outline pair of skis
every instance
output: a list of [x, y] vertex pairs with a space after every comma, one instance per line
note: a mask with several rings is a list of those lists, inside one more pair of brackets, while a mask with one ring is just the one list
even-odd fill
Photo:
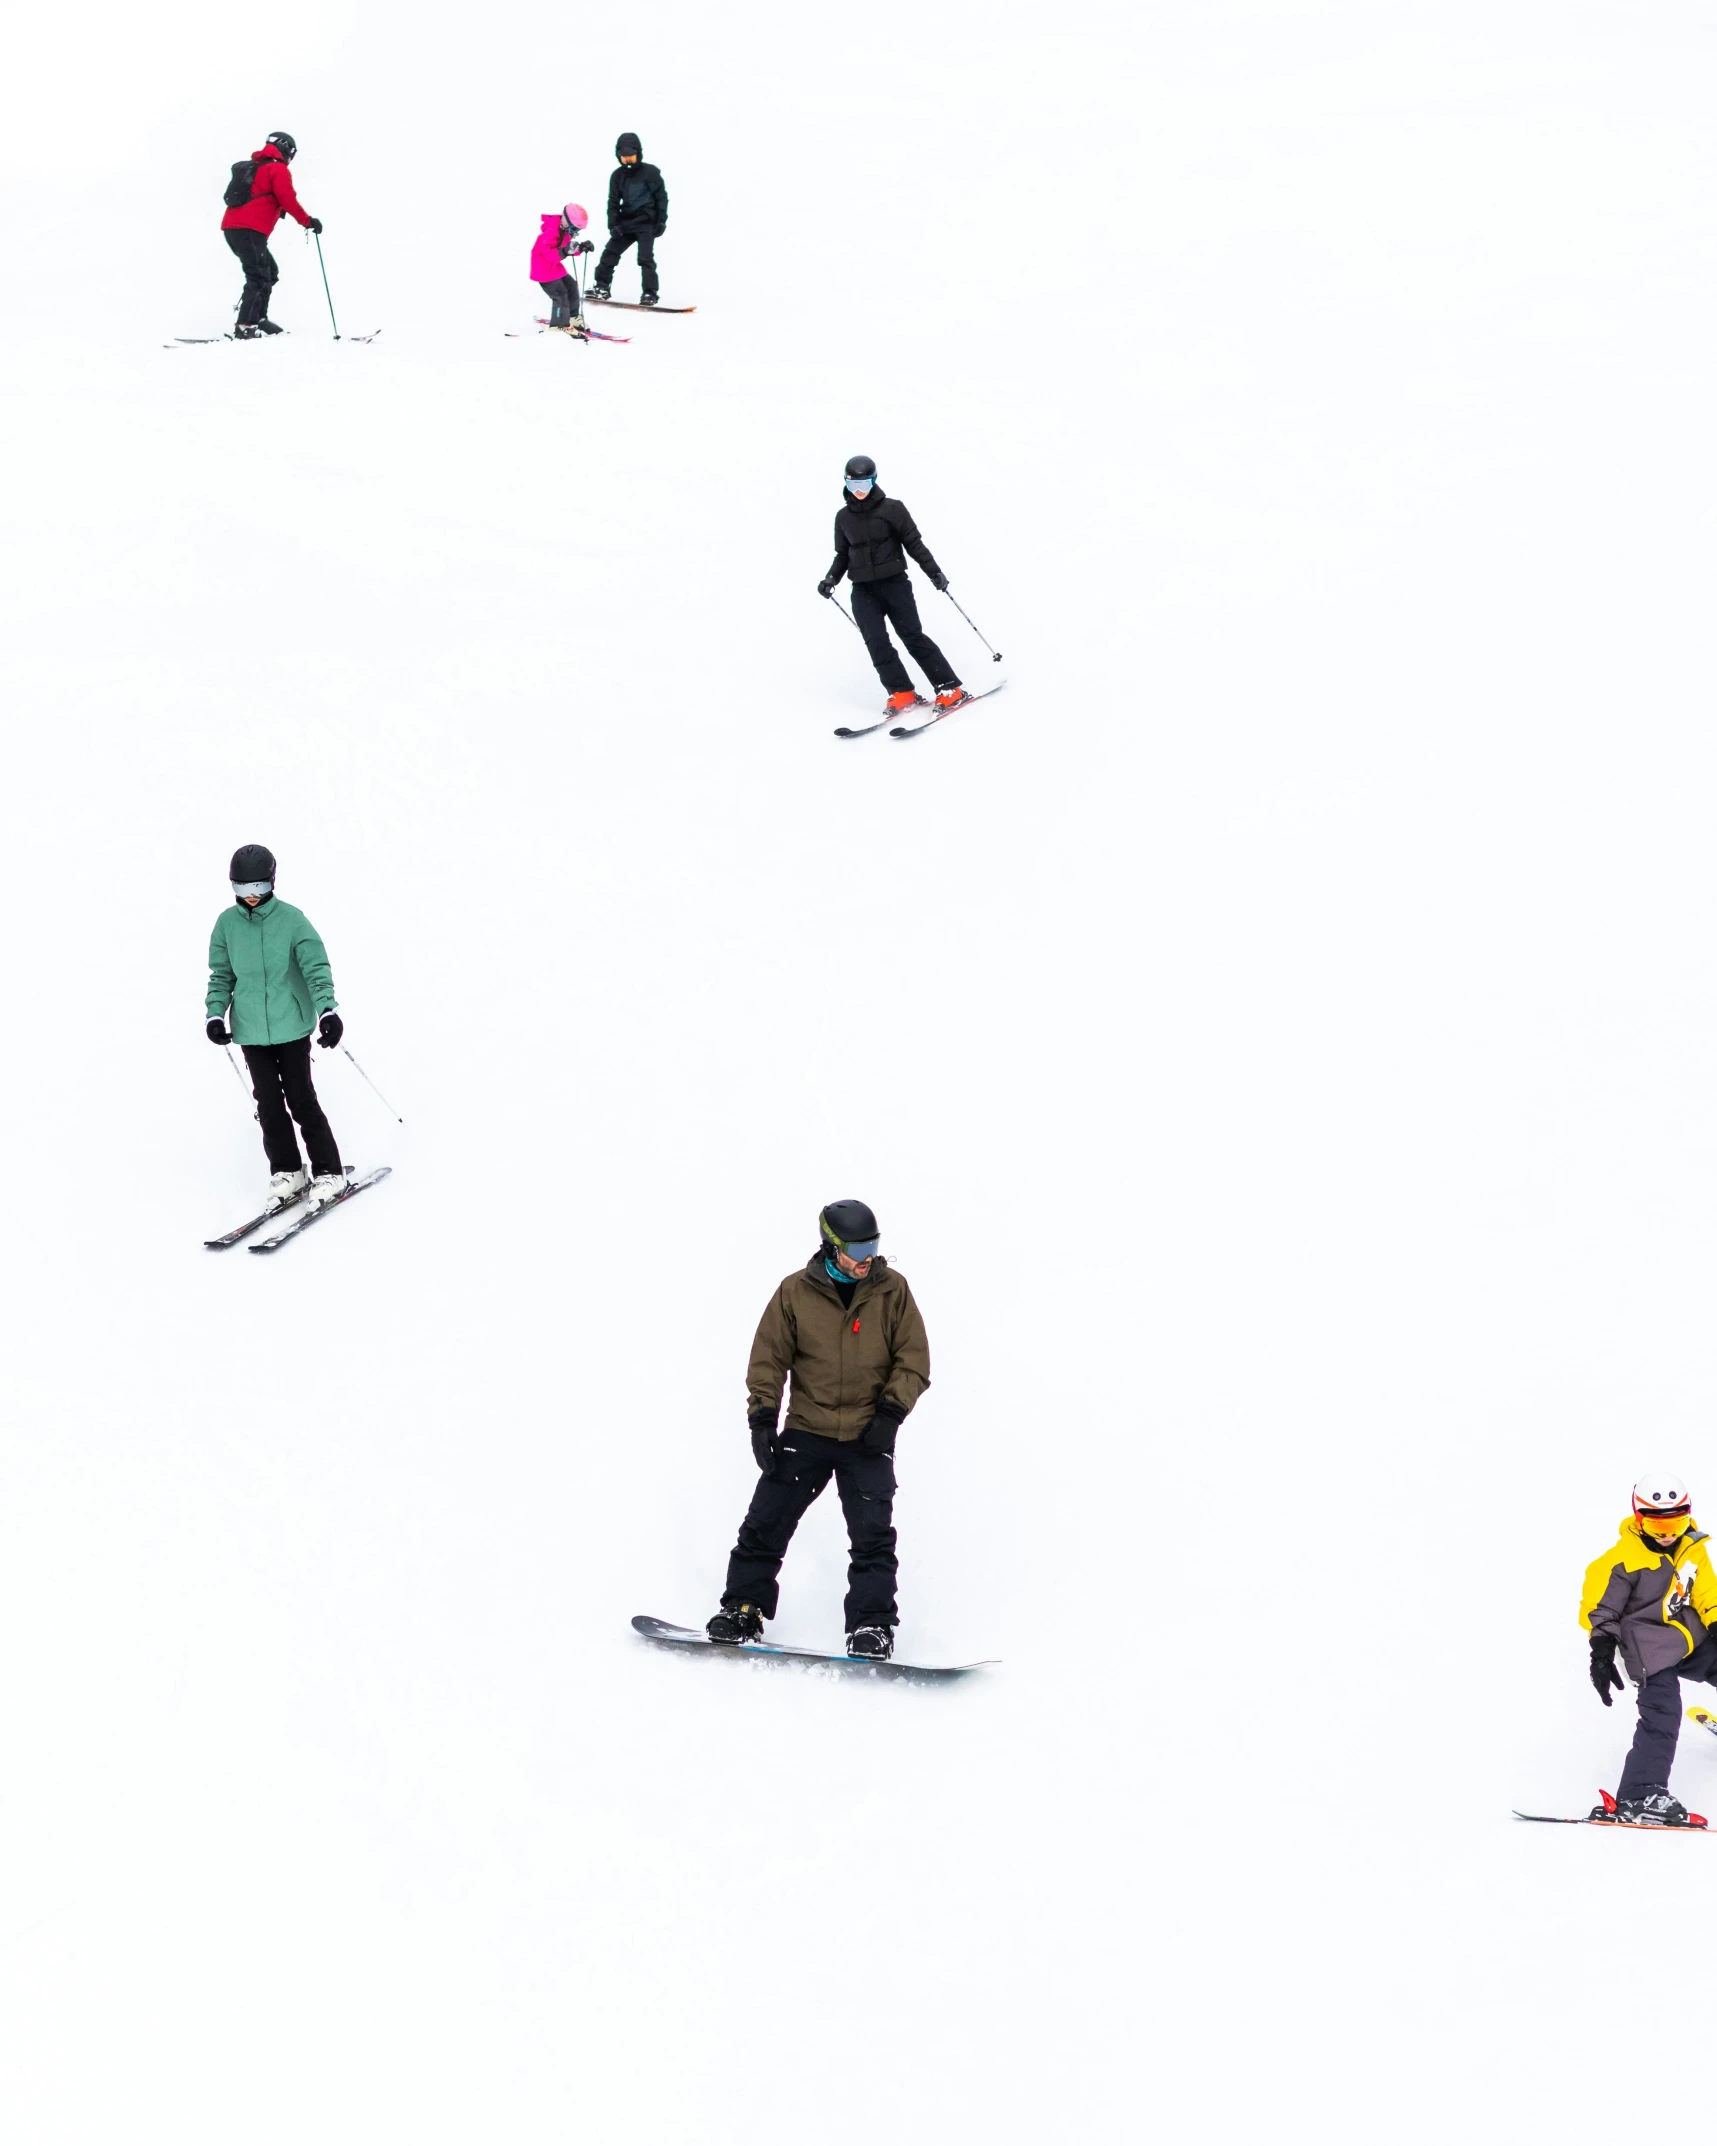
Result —
[[[349, 1178], [345, 1189], [329, 1200], [311, 1208], [285, 1229], [247, 1248], [254, 1254], [275, 1253], [334, 1210], [391, 1174], [391, 1166], [383, 1165], [358, 1178]], [[304, 1205], [307, 1195], [301, 1192], [292, 1199], [272, 1207], [224, 1235], [204, 1242], [207, 1249], [221, 1250], [231, 1248], [291, 1209]]]
[[[917, 708], [929, 707], [933, 710], [927, 720], [910, 726], [896, 726], [889, 731], [892, 738], [901, 739], [919, 736], [947, 717], [976, 702], [989, 697], [1002, 690], [1006, 683], [1005, 679], [982, 692], [965, 694], [964, 698], [949, 708], [941, 708], [919, 695], [912, 704]], [[870, 735], [888, 725], [894, 711], [885, 711], [884, 715], [873, 724], [856, 728], [841, 726], [835, 729], [834, 736], [844, 739], [854, 739]]]
[[[1514, 1818], [1527, 1822], [1599, 1826], [1621, 1831], [1706, 1833], [1713, 1830], [1702, 1816], [1689, 1812], [1689, 1824], [1668, 1826], [1643, 1824], [1616, 1817], [1616, 1799], [1609, 1792], [1600, 1790], [1601, 1811], [1584, 1817], [1566, 1817], [1514, 1812]], [[1705, 1707], [1695, 1706], [1687, 1708], [1687, 1717], [1707, 1732], [1717, 1735], [1717, 1715]]]

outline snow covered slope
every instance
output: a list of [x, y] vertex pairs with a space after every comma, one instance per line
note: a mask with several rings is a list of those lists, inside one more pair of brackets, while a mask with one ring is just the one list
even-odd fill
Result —
[[[1693, 5], [938, 4], [883, 18], [666, 2], [640, 21], [313, 5], [283, 27], [200, 5], [35, 23], [0, 126], [10, 313], [4, 565], [7, 1258], [0, 1459], [0, 2117], [21, 2141], [648, 2146], [1573, 2135], [1639, 2106], [1594, 2027], [1593, 1936], [1717, 1884], [1644, 1841], [1511, 1825], [1509, 1807], [1583, 1810], [1627, 1740], [1585, 1684], [1576, 1587], [1645, 1465], [1676, 1465], [1717, 1502], [1711, 906], [1711, 28]], [[951, 1692], [904, 1690], [648, 1653], [629, 1615], [706, 1616], [750, 1485], [742, 1374], [755, 1317], [832, 1196], [867, 1198], [928, 1317], [936, 1382], [901, 1437], [902, 1653], [1004, 1666]], [[252, 1207], [262, 1167], [247, 1103], [202, 1035], [203, 953], [234, 845], [260, 840], [328, 941], [353, 1051], [406, 1116], [398, 1128], [339, 1056], [317, 1066], [342, 1145], [395, 1175], [275, 1262], [199, 1248]], [[913, 745], [831, 740], [878, 699], [853, 632], [817, 597], [844, 458], [872, 453], [1005, 659], [1010, 691]], [[663, 290], [691, 319], [612, 319], [625, 348], [531, 337], [526, 258], [541, 210], [602, 194], [616, 132], [635, 127], [671, 188]], [[285, 231], [274, 344], [166, 347], [227, 323], [238, 280], [216, 228], [226, 166], [287, 125], [352, 344], [330, 339], [312, 252]], [[814, 1645], [837, 1635], [844, 1544], [826, 1499], [788, 1561], [779, 1635]], [[926, 620], [975, 681], [994, 667], [927, 589]], [[1677, 1773], [1695, 1807], [1717, 1805], [1717, 1749], [1701, 1742]]]

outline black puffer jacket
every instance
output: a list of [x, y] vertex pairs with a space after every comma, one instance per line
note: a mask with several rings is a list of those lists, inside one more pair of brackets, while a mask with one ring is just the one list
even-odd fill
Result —
[[863, 501], [847, 496], [835, 520], [835, 557], [827, 579], [836, 584], [849, 574], [854, 583], [874, 581], [904, 572], [908, 553], [940, 588], [944, 577], [903, 503], [886, 497], [880, 487], [875, 485]]
[[668, 217], [668, 196], [658, 168], [641, 160], [641, 142], [635, 134], [625, 133], [616, 140], [616, 158], [629, 153], [640, 157], [636, 165], [618, 165], [610, 179], [607, 210], [608, 227], [611, 234], [664, 233]]

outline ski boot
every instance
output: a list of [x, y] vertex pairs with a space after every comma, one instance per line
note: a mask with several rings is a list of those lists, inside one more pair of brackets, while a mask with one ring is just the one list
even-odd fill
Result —
[[886, 1661], [891, 1657], [893, 1645], [893, 1631], [890, 1627], [870, 1625], [858, 1628], [847, 1636], [847, 1655], [852, 1658]]
[[307, 1172], [302, 1168], [290, 1171], [279, 1171], [272, 1174], [268, 1199], [264, 1210], [265, 1214], [272, 1214], [294, 1201], [305, 1191], [308, 1181]]
[[647, 292], [641, 294], [640, 304], [644, 307], [653, 309], [659, 302], [659, 292]]
[[261, 339], [262, 331], [256, 326], [249, 324], [240, 324], [235, 326], [233, 333], [233, 340], [244, 340]]
[[1638, 1797], [1617, 1801], [1614, 1813], [1614, 1823], [1646, 1827], [1679, 1828], [1704, 1828], [1707, 1822], [1702, 1816], [1690, 1813], [1685, 1806], [1664, 1791], [1654, 1791]]
[[706, 1623], [705, 1631], [711, 1641], [720, 1644], [736, 1644], [761, 1639], [763, 1631], [763, 1618], [751, 1604], [741, 1603], [730, 1605], [724, 1603], [722, 1609]]
[[313, 1208], [321, 1208], [347, 1191], [349, 1179], [344, 1170], [337, 1173], [317, 1174], [310, 1183], [308, 1193], [308, 1204]]
[[903, 713], [917, 706], [924, 705], [921, 698], [915, 691], [907, 690], [890, 694], [885, 704], [885, 714], [893, 715]]
[[255, 324], [258, 333], [262, 335], [271, 336], [287, 332], [283, 328], [264, 317]]
[[961, 685], [951, 685], [938, 690], [935, 697], [935, 703], [938, 709], [945, 712], [950, 711], [965, 703], [971, 697]]
[[597, 282], [590, 286], [589, 295], [599, 301], [608, 303], [611, 299], [611, 288], [607, 283]]

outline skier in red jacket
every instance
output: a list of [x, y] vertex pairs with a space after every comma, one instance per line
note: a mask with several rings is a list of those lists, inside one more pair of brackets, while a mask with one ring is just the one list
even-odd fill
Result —
[[276, 130], [254, 156], [254, 174], [248, 199], [228, 207], [221, 226], [229, 246], [244, 267], [246, 278], [235, 331], [237, 340], [284, 332], [266, 316], [278, 268], [267, 242], [283, 210], [312, 233], [321, 234], [322, 222], [306, 213], [297, 199], [288, 167], [297, 152], [293, 136]]

